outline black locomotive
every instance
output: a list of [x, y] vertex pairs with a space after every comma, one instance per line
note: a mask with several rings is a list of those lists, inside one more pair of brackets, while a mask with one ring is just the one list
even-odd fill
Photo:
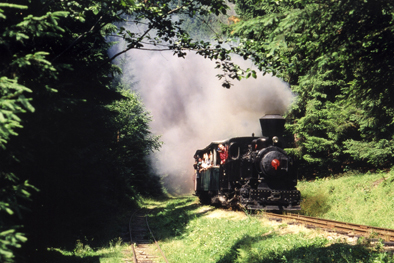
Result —
[[292, 158], [284, 151], [285, 141], [283, 135], [285, 120], [281, 115], [265, 115], [260, 120], [263, 137], [237, 137], [222, 141], [213, 142], [203, 149], [196, 151], [195, 156], [196, 161], [194, 165], [195, 171], [195, 193], [203, 204], [220, 204], [226, 206], [240, 206], [247, 209], [280, 210], [300, 210], [300, 192], [296, 189], [297, 181], [297, 174]]

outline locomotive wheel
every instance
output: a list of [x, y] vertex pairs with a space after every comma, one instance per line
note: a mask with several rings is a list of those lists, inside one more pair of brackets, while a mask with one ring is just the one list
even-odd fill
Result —
[[201, 193], [199, 197], [200, 203], [204, 205], [210, 205], [211, 203], [211, 196], [207, 193]]

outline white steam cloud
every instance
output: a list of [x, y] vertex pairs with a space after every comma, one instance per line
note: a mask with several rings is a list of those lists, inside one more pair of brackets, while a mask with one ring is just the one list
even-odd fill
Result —
[[[259, 120], [264, 114], [275, 113], [284, 114], [294, 98], [287, 84], [275, 77], [267, 76], [247, 79], [241, 81], [233, 80], [234, 86], [227, 90], [221, 86], [222, 81], [215, 76], [221, 72], [215, 68], [215, 63], [198, 55], [190, 53], [184, 59], [173, 56], [171, 52], [151, 52], [134, 50], [127, 53], [129, 59], [124, 67], [124, 74], [131, 74], [137, 82], [135, 88], [142, 98], [147, 110], [151, 112], [153, 119], [151, 126], [152, 132], [157, 135], [162, 135], [161, 139], [164, 143], [160, 151], [152, 156], [155, 160], [155, 169], [158, 174], [167, 174], [174, 178], [176, 183], [186, 182], [190, 190], [193, 184], [192, 180], [193, 170], [192, 165], [194, 161], [193, 156], [196, 150], [203, 148], [211, 142], [241, 136], [249, 136], [253, 133], [257, 136], [261, 135]], [[253, 66], [241, 60], [236, 62], [245, 68]]]

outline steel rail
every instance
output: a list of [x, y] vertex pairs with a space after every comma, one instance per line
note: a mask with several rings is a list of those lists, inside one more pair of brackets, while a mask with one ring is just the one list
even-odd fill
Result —
[[139, 262], [137, 260], [135, 249], [134, 243], [132, 238], [132, 234], [131, 221], [134, 216], [140, 209], [137, 209], [131, 216], [129, 222], [129, 229], [130, 239], [130, 243], [132, 248], [133, 258], [133, 262], [135, 263]]
[[392, 245], [394, 241], [394, 229], [383, 228], [379, 227], [375, 227], [358, 224], [342, 222], [328, 219], [324, 219], [296, 214], [291, 214], [284, 215], [265, 212], [263, 216], [267, 217], [282, 218], [280, 219], [293, 220], [299, 222], [308, 226], [318, 227], [327, 230], [331, 230], [339, 233], [344, 234], [351, 236], [356, 236], [358, 235], [366, 237], [373, 237], [373, 235], [384, 240], [386, 244]]
[[[131, 244], [133, 256], [133, 261], [134, 263], [138, 263], [138, 260], [136, 252], [136, 245], [137, 239], [135, 243], [133, 240], [132, 233], [132, 228], [131, 224], [132, 220], [136, 213], [142, 210], [143, 209], [136, 209], [138, 210], [134, 211], [130, 218], [129, 223], [130, 242]], [[164, 253], [161, 249], [153, 234], [152, 230], [150, 228], [146, 214], [144, 215], [145, 219], [146, 225], [156, 245], [160, 252], [166, 263], [169, 263]]]
[[152, 237], [155, 242], [155, 243], [157, 247], [161, 253], [163, 257], [166, 262], [167, 263], [169, 263], [164, 253], [161, 249], [152, 232], [150, 228], [148, 223], [148, 219], [146, 215], [145, 214], [146, 223]]

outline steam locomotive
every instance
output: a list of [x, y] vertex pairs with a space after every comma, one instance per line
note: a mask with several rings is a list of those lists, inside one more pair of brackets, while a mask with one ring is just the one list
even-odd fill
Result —
[[[196, 161], [194, 165], [195, 171], [195, 193], [203, 204], [217, 204], [225, 206], [239, 206], [246, 209], [273, 210], [300, 210], [301, 193], [296, 189], [297, 181], [296, 167], [291, 157], [283, 150], [285, 143], [283, 135], [285, 120], [281, 115], [266, 115], [259, 119], [263, 137], [237, 137], [222, 141], [211, 142], [207, 147], [196, 151], [194, 157]], [[204, 168], [200, 159], [210, 157], [210, 164]], [[225, 158], [222, 162], [220, 157]]]

